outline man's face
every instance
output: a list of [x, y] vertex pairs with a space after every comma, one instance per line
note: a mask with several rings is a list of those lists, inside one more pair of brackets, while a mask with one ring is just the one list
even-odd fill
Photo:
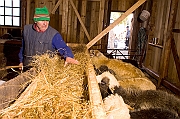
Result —
[[37, 25], [38, 30], [43, 32], [47, 29], [49, 25], [49, 21], [37, 21], [36, 25]]

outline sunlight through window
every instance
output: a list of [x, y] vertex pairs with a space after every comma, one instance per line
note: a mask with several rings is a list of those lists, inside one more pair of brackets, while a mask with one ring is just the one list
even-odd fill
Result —
[[19, 15], [21, 15], [20, 0], [0, 0], [0, 20], [1, 18], [0, 22], [0, 26], [20, 26], [20, 20], [21, 16]]

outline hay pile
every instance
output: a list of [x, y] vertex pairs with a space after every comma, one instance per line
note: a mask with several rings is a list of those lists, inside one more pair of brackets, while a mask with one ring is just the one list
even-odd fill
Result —
[[33, 89], [28, 93], [29, 95], [22, 98], [22, 100], [18, 100], [12, 105], [10, 107], [3, 110], [0, 112], [2, 118], [9, 118], [40, 119], [58, 119], [75, 118], [79, 119], [86, 118], [86, 119], [91, 118], [91, 112], [90, 105], [88, 99], [87, 81], [86, 70], [87, 63], [88, 61], [85, 52], [85, 47], [79, 46], [73, 49], [72, 49], [76, 59], [80, 62], [80, 65], [76, 65], [70, 64], [64, 67], [64, 61], [57, 55], [50, 55], [47, 53], [43, 55], [39, 56], [35, 56], [34, 60], [33, 60], [32, 64], [37, 71], [37, 75], [32, 79]]

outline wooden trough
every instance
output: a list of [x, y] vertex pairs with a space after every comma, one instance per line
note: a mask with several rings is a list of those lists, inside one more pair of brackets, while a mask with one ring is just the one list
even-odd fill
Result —
[[[29, 94], [35, 90], [36, 84], [36, 82], [31, 83], [31, 78], [35, 77], [36, 73], [32, 68], [31, 70], [27, 71], [8, 81], [4, 83], [0, 86], [0, 110], [6, 110], [9, 106], [14, 107], [22, 100], [26, 98]], [[96, 77], [93, 65], [89, 62], [87, 65], [86, 72], [88, 74], [87, 79], [88, 77], [88, 88], [90, 103], [90, 108], [92, 109], [91, 113], [93, 118], [100, 119], [104, 119], [106, 118], [106, 114], [104, 110], [103, 103], [99, 88], [96, 78]], [[76, 44], [69, 44], [67, 44], [72, 46], [70, 47], [79, 46]], [[86, 50], [87, 56], [89, 56], [88, 52]], [[91, 57], [87, 57], [89, 58]]]

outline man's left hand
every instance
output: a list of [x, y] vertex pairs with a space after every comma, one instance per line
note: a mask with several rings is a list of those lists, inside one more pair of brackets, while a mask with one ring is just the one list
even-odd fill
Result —
[[73, 58], [69, 57], [66, 57], [66, 59], [64, 67], [69, 63], [74, 64], [79, 64], [79, 62]]

